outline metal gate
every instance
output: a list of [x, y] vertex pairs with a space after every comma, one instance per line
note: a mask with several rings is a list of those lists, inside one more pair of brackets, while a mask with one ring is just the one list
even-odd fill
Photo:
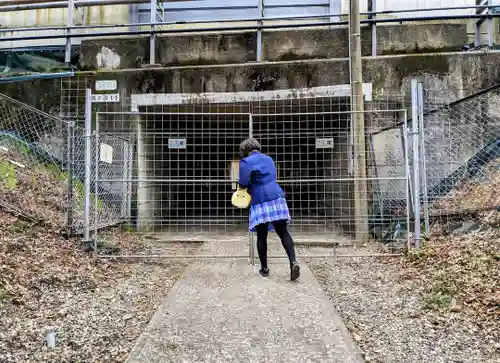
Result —
[[[124, 218], [136, 231], [162, 233], [177, 241], [213, 241], [212, 247], [202, 250], [198, 256], [184, 256], [191, 258], [250, 258], [251, 263], [255, 261], [255, 236], [248, 232], [248, 211], [236, 210], [229, 201], [236, 186], [239, 162], [238, 146], [243, 139], [252, 135], [260, 141], [264, 150], [275, 160], [279, 182], [284, 188], [292, 215], [291, 233], [296, 241], [299, 256], [310, 258], [338, 257], [338, 247], [356, 245], [354, 229], [361, 219], [369, 223], [369, 241], [408, 241], [410, 225], [409, 200], [410, 193], [406, 110], [400, 108], [378, 110], [374, 107], [364, 113], [367, 120], [367, 177], [356, 181], [353, 176], [353, 138], [350, 130], [351, 112], [333, 104], [331, 100], [318, 100], [309, 98], [281, 104], [279, 110], [276, 104], [248, 103], [242, 112], [232, 112], [228, 106], [212, 105], [200, 112], [196, 107], [147, 107], [134, 112], [97, 112], [93, 152], [93, 212], [94, 240], [104, 223], [99, 215], [109, 219], [109, 208], [117, 219]], [[363, 183], [367, 189], [369, 210], [355, 210], [353, 191], [355, 183]], [[270, 234], [270, 258], [287, 258], [277, 238]], [[106, 197], [103, 191], [111, 189], [120, 192]], [[158, 254], [149, 254], [142, 257], [180, 257]], [[400, 123], [401, 127], [394, 130], [395, 123]], [[114, 204], [102, 200], [114, 200]]]
[[[238, 151], [240, 142], [251, 135], [251, 115], [247, 113], [195, 112], [158, 112], [145, 110], [140, 112], [96, 112], [98, 149], [103, 150], [103, 140], [113, 138], [115, 145], [121, 143], [125, 135], [129, 135], [133, 146], [129, 151], [133, 162], [130, 172], [104, 174], [95, 171], [99, 177], [95, 185], [119, 184], [131, 194], [130, 207], [131, 225], [138, 231], [146, 233], [153, 232], [167, 234], [176, 241], [205, 240], [227, 232], [237, 233], [248, 240], [248, 234], [245, 230], [248, 217], [247, 211], [235, 209], [230, 203], [231, 195], [236, 188], [239, 164]], [[224, 249], [219, 249], [216, 255], [227, 256], [235, 254]], [[105, 134], [107, 130], [114, 130], [115, 135]], [[95, 237], [100, 224], [95, 223]], [[126, 159], [116, 161], [126, 165]], [[111, 142], [106, 142], [104, 147], [107, 148]], [[98, 164], [102, 165], [101, 158]]]

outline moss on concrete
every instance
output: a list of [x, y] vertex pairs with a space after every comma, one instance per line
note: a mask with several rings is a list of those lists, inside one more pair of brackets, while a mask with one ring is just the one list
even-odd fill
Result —
[[447, 56], [442, 54], [433, 54], [427, 55], [401, 57], [397, 62], [396, 60], [395, 70], [401, 80], [406, 77], [417, 74], [427, 72], [443, 76], [450, 73], [449, 61]]
[[408, 47], [407, 49], [393, 48], [389, 48], [382, 51], [380, 55], [400, 55], [421, 54], [433, 54], [450, 52], [461, 51], [456, 47], [442, 47], [438, 48], [428, 47], [420, 47], [418, 43], [415, 43], [413, 47]]
[[277, 61], [291, 61], [300, 60], [321, 59], [326, 59], [329, 58], [325, 55], [321, 55], [315, 56], [317, 55], [303, 54], [298, 54], [291, 51], [288, 51], [288, 52], [282, 55], [277, 58]]

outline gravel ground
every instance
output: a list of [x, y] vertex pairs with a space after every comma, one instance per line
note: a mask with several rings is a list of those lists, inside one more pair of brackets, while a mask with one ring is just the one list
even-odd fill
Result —
[[[94, 255], [82, 252], [75, 240], [68, 241], [41, 227], [32, 226], [14, 216], [0, 210], [0, 362], [10, 363], [51, 362], [58, 363], [123, 362], [168, 291], [182, 274], [189, 261], [178, 261], [172, 260], [161, 263], [119, 260], [115, 261], [97, 259]], [[120, 249], [122, 253], [149, 249], [156, 245], [154, 241], [141, 239], [138, 235], [115, 231], [107, 234], [106, 242]], [[193, 253], [199, 246], [169, 244], [163, 247], [167, 253]], [[56, 332], [56, 345], [51, 350], [46, 346], [45, 338], [48, 331]]]
[[[90, 288], [81, 287], [69, 288], [54, 287], [46, 289], [39, 299], [20, 306], [13, 304], [7, 304], [1, 307], [0, 318], [0, 362], [123, 362], [139, 336], [143, 331], [163, 298], [182, 273], [184, 266], [175, 264], [161, 265], [134, 264], [129, 266], [125, 275], [112, 281], [102, 282]], [[52, 328], [56, 334], [56, 346], [52, 349], [47, 348], [45, 341], [45, 333]]]
[[392, 363], [418, 362], [435, 363], [441, 362], [482, 363], [500, 363], [499, 322], [487, 321], [483, 324], [458, 311], [439, 312], [424, 309], [425, 304], [423, 296], [412, 281], [401, 277], [401, 267], [398, 260], [390, 259], [386, 261], [367, 258], [358, 258], [331, 263], [323, 262], [310, 263], [311, 268], [343, 318], [354, 337], [363, 351], [367, 362]]

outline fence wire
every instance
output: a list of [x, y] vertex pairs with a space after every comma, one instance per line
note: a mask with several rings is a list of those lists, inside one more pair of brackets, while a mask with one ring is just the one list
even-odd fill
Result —
[[[132, 196], [130, 221], [133, 227], [145, 232], [152, 231], [162, 235], [175, 234], [177, 239], [207, 238], [208, 234], [218, 232], [244, 239], [248, 229], [248, 212], [237, 210], [230, 205], [231, 194], [236, 187], [237, 172], [233, 172], [233, 167], [238, 164], [238, 144], [251, 132], [262, 143], [264, 151], [274, 158], [277, 168], [278, 180], [285, 190], [292, 215], [291, 231], [297, 239], [303, 242], [315, 242], [351, 244], [355, 241], [355, 229], [360, 220], [369, 222], [366, 240], [406, 243], [407, 237], [403, 228], [408, 225], [408, 171], [403, 128], [397, 132], [375, 135], [370, 141], [371, 146], [366, 158], [368, 169], [364, 181], [368, 188], [367, 203], [370, 210], [356, 214], [353, 191], [355, 183], [351, 166], [349, 125], [352, 115], [346, 100], [316, 99], [297, 99], [293, 101], [245, 103], [234, 106], [210, 104], [196, 106], [190, 105], [156, 106], [136, 112], [97, 112], [99, 129], [109, 129], [108, 143], [115, 143], [124, 135], [131, 134], [134, 165], [132, 173], [118, 175], [119, 167], [104, 175], [99, 173], [99, 185], [114, 182], [119, 190], [127, 190]], [[388, 110], [373, 109], [365, 112], [366, 121], [369, 126], [369, 134], [400, 122], [406, 123], [406, 111], [395, 108], [400, 104], [395, 102], [393, 108]], [[230, 257], [242, 251], [225, 245], [217, 250], [217, 255]], [[117, 153], [117, 163], [126, 163], [123, 154]], [[183, 139], [186, 146], [172, 145]], [[103, 139], [99, 133], [98, 137], [101, 149]], [[388, 101], [379, 103], [387, 108]]]
[[[469, 211], [492, 210], [497, 209], [500, 205], [500, 193], [497, 186], [500, 181], [500, 91], [496, 89], [490, 91], [429, 110], [424, 115], [424, 129], [426, 168], [425, 172], [428, 187], [427, 194], [430, 214], [443, 216], [463, 213]], [[427, 91], [425, 95], [429, 104], [433, 103], [433, 92]]]
[[78, 216], [80, 211], [76, 208], [72, 208], [71, 195], [80, 196], [79, 191], [75, 189], [69, 193], [70, 184], [69, 180], [72, 168], [67, 141], [71, 139], [74, 128], [68, 123], [56, 117], [45, 113], [0, 93], [0, 202], [4, 208], [8, 209], [34, 221], [41, 222], [49, 225], [53, 228], [64, 229], [71, 225], [72, 214]]
[[124, 222], [130, 222], [130, 216], [132, 191], [131, 189], [132, 185], [129, 181], [132, 176], [132, 145], [130, 141], [118, 136], [101, 133], [97, 131], [93, 134], [92, 141], [92, 148], [93, 152], [92, 159], [91, 184], [91, 202], [93, 205], [91, 209], [93, 213], [90, 220], [92, 224], [91, 228], [97, 230], [118, 224]]

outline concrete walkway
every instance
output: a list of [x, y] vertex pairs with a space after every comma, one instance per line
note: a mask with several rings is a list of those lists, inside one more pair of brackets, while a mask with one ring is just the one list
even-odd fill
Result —
[[[183, 279], [179, 280], [153, 318], [146, 332], [141, 336], [126, 363], [164, 363], [171, 362], [202, 363], [286, 362], [359, 363], [364, 361], [336, 311], [311, 272], [303, 262], [301, 266], [301, 279], [296, 282], [289, 282], [289, 268], [286, 262], [270, 261], [271, 277], [263, 278], [259, 275], [257, 266], [253, 267], [246, 261], [201, 261], [188, 268]], [[219, 248], [221, 242], [210, 242], [204, 249], [208, 251]], [[233, 241], [233, 248], [249, 251], [247, 246]]]

